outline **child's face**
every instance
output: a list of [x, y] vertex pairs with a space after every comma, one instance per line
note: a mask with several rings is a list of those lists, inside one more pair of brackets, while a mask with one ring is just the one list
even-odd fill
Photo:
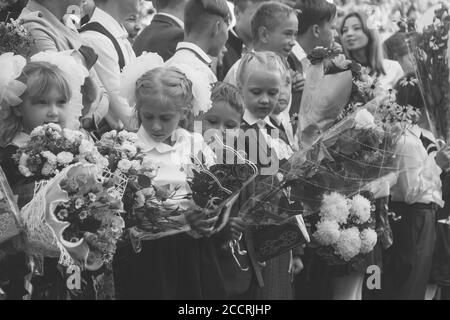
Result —
[[230, 104], [225, 101], [218, 101], [213, 103], [212, 108], [205, 114], [203, 118], [202, 125], [203, 133], [211, 129], [223, 131], [228, 130], [239, 129], [241, 122], [241, 114], [230, 106]]
[[254, 70], [249, 76], [247, 82], [242, 86], [242, 91], [246, 105], [246, 109], [257, 118], [263, 119], [272, 113], [279, 99], [281, 85], [281, 78], [279, 73], [274, 71], [260, 70]]
[[291, 98], [291, 79], [288, 73], [286, 76], [286, 81], [285, 79], [284, 85], [281, 86], [278, 102], [273, 112], [273, 114], [277, 115], [281, 113], [286, 110], [289, 106], [289, 105]]
[[39, 126], [49, 123], [56, 123], [65, 128], [67, 108], [67, 102], [65, 98], [55, 87], [49, 91], [47, 95], [39, 97], [38, 98], [25, 96], [21, 105], [16, 109], [18, 114], [22, 119], [23, 131], [30, 134], [32, 130]]
[[288, 57], [292, 50], [295, 44], [296, 38], [298, 31], [298, 20], [296, 15], [292, 14], [286, 19], [281, 20], [279, 25], [272, 31], [268, 31], [267, 36], [263, 41], [265, 42], [265, 46], [267, 51], [275, 52], [286, 58]]
[[145, 101], [141, 101], [138, 113], [142, 126], [150, 137], [157, 142], [168, 142], [172, 134], [178, 127], [180, 122], [184, 117], [184, 113], [177, 110], [174, 104], [168, 100], [164, 101], [157, 98], [146, 98]]

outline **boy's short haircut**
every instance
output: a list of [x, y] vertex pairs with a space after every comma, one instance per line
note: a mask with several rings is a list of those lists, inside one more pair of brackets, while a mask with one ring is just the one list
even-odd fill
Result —
[[253, 3], [251, 4], [257, 3], [261, 3], [266, 2], [271, 0], [234, 0], [233, 2], [234, 6], [238, 8], [241, 12], [247, 9], [249, 3]]
[[331, 3], [326, 0], [296, 0], [297, 2], [294, 9], [297, 9], [299, 25], [298, 34], [300, 35], [305, 34], [310, 27], [314, 25], [322, 26], [324, 23], [329, 22], [337, 15], [337, 6]]
[[270, 31], [274, 31], [281, 23], [283, 21], [293, 14], [295, 14], [295, 10], [288, 6], [279, 2], [271, 1], [262, 4], [255, 13], [253, 17], [251, 22], [252, 36], [255, 42], [259, 40], [259, 29], [262, 27], [266, 27]]
[[184, 15], [185, 32], [188, 34], [193, 31], [197, 31], [201, 32], [208, 26], [211, 21], [212, 16], [218, 16], [224, 19], [227, 24], [231, 21], [231, 13], [226, 0], [189, 0], [186, 5]]
[[152, 0], [153, 5], [154, 5], [158, 13], [159, 11], [167, 8], [171, 8], [175, 7], [180, 4], [184, 2], [186, 0]]
[[236, 111], [243, 116], [244, 112], [245, 104], [244, 99], [240, 91], [236, 86], [223, 82], [217, 82], [214, 86], [212, 90], [211, 99], [213, 104], [222, 101], [227, 103]]

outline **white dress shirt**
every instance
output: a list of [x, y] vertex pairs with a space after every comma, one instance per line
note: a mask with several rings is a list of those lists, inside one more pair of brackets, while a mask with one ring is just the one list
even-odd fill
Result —
[[[98, 60], [94, 67], [101, 81], [105, 87], [110, 97], [110, 114], [118, 123], [121, 118], [126, 129], [136, 131], [137, 128], [132, 120], [133, 114], [133, 110], [128, 103], [125, 98], [120, 96], [121, 79], [121, 72], [118, 62], [119, 56], [113, 44], [109, 38], [98, 32], [92, 31], [86, 31], [81, 33], [81, 37], [86, 45], [94, 48], [98, 55]], [[126, 65], [133, 61], [136, 57], [128, 38], [128, 34], [124, 27], [110, 15], [101, 9], [96, 8], [90, 22], [98, 22], [110, 32], [117, 40], [123, 53]]]
[[271, 120], [269, 116], [265, 117], [264, 119], [260, 119], [256, 117], [246, 109], [244, 113], [243, 120], [251, 126], [257, 124], [260, 130], [260, 132], [264, 138], [266, 142], [268, 147], [274, 150], [279, 160], [288, 159], [293, 155], [293, 152], [290, 146], [289, 146], [282, 140], [278, 136], [274, 137], [273, 135], [269, 135], [267, 132], [266, 126], [269, 126], [270, 128], [278, 130]]
[[402, 67], [401, 66], [397, 61], [387, 59], [383, 59], [383, 66], [385, 70], [386, 74], [387, 75], [382, 75], [378, 77], [378, 81], [381, 87], [387, 90], [394, 88], [399, 80], [404, 76], [404, 72]]
[[217, 82], [217, 77], [213, 72], [210, 66], [211, 66], [212, 60], [208, 54], [203, 51], [200, 47], [193, 43], [187, 42], [179, 42], [177, 46], [175, 54], [168, 60], [166, 62], [165, 66], [170, 66], [176, 64], [185, 64], [190, 66], [200, 73], [202, 73], [208, 80], [210, 84]]
[[396, 163], [399, 169], [398, 181], [391, 190], [392, 200], [402, 202], [409, 204], [420, 203], [424, 204], [435, 203], [442, 207], [445, 205], [442, 199], [442, 185], [440, 177], [442, 170], [436, 163], [435, 158], [436, 153], [434, 152], [429, 155], [420, 138], [422, 131], [418, 125], [414, 125], [407, 129], [397, 144], [396, 151]]
[[307, 57], [307, 54], [297, 41], [295, 41], [295, 44], [292, 50], [292, 54], [296, 57], [297, 60], [301, 62], [303, 71], [303, 76], [306, 80], [306, 73], [307, 69], [311, 66], [311, 63]]
[[[173, 145], [169, 145], [163, 142], [156, 142], [149, 136], [142, 126], [137, 133], [139, 140], [144, 146], [143, 153], [150, 156], [158, 168], [157, 176], [153, 179], [157, 185], [162, 186], [169, 185], [174, 188], [179, 188], [176, 195], [186, 195], [191, 192], [187, 181], [188, 175], [190, 175], [192, 165], [193, 165], [191, 158], [192, 155], [202, 151], [207, 166], [214, 164], [214, 152], [206, 146], [201, 136], [193, 134], [181, 128], [175, 130], [172, 136]], [[182, 208], [187, 208], [192, 205], [192, 200], [171, 200], [178, 201]]]

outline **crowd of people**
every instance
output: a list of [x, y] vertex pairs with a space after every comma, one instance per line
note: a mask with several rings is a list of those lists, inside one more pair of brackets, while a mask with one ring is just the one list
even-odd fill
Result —
[[[259, 169], [256, 185], [267, 176], [266, 154], [259, 149], [270, 149], [270, 160], [282, 164], [291, 160], [294, 153], [302, 149], [298, 117], [313, 65], [311, 55], [317, 47], [338, 50], [349, 60], [362, 66], [384, 92], [396, 91], [398, 104], [413, 107], [422, 113], [402, 134], [395, 149], [397, 172], [386, 196], [385, 210], [394, 213], [388, 217], [392, 232], [392, 245], [382, 247], [380, 238], [355, 280], [353, 272], [336, 273], [336, 267], [326, 264], [310, 245], [300, 244], [267, 261], [260, 261], [253, 256], [251, 248], [257, 230], [247, 226], [238, 213], [250, 196], [243, 191], [227, 209], [230, 216], [225, 227], [216, 234], [209, 233], [217, 221], [204, 213], [186, 216], [191, 231], [142, 242], [142, 249], [137, 254], [131, 242], [123, 238], [112, 263], [97, 270], [82, 270], [83, 288], [75, 293], [67, 288], [67, 272], [55, 257], [44, 257], [38, 272], [31, 267], [29, 254], [18, 236], [0, 244], [0, 299], [207, 299], [285, 300], [302, 299], [448, 299], [450, 295], [450, 232], [448, 225], [436, 222], [448, 216], [445, 183], [450, 166], [450, 148], [435, 138], [415, 74], [415, 67], [406, 38], [408, 21], [417, 21], [437, 1], [366, 1], [294, 0], [290, 1], [244, 0], [108, 0], [2, 0], [0, 4], [2, 20], [18, 19], [33, 40], [25, 63], [20, 68], [13, 56], [1, 54], [0, 65], [14, 66], [15, 72], [0, 74], [0, 133], [1, 165], [21, 209], [34, 197], [29, 188], [43, 176], [25, 177], [13, 155], [27, 143], [36, 128], [51, 123], [83, 133], [87, 139], [97, 139], [111, 130], [135, 132], [146, 153], [159, 165], [155, 183], [177, 185], [176, 193], [189, 194], [188, 174], [180, 163], [179, 155], [189, 154], [194, 143], [208, 163], [208, 146], [200, 135], [211, 129], [223, 132], [249, 131], [264, 132], [245, 144], [246, 155], [256, 145], [258, 157], [251, 159]], [[368, 289], [366, 268], [376, 264], [381, 270], [381, 285], [374, 290]], [[184, 207], [187, 200], [180, 197], [176, 205]], [[201, 123], [200, 131], [193, 123]]]

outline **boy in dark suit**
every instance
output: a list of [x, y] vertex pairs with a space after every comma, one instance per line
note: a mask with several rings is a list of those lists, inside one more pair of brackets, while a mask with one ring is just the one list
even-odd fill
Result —
[[155, 52], [158, 54], [166, 61], [174, 55], [178, 43], [183, 41], [184, 37], [184, 9], [186, 4], [186, 0], [167, 0], [163, 1], [159, 0], [153, 0], [153, 4], [157, 12], [150, 25], [145, 28], [138, 36], [135, 41], [133, 48], [137, 56], [139, 56], [144, 52]]

